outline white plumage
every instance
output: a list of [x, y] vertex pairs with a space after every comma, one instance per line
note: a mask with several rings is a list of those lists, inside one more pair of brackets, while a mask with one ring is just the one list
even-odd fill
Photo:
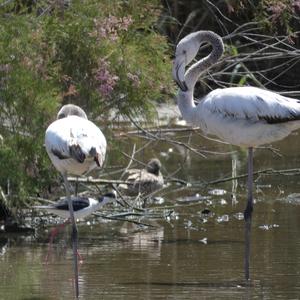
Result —
[[53, 164], [58, 171], [62, 173], [67, 173], [75, 175], [82, 175], [97, 167], [102, 167], [105, 158], [106, 148], [106, 140], [100, 129], [92, 122], [76, 115], [69, 115], [69, 116], [56, 120], [50, 125], [46, 131], [45, 140], [45, 144], [47, 152]]
[[[188, 101], [187, 96], [193, 101], [192, 95], [185, 94], [181, 96], [182, 91], [178, 94], [181, 98], [179, 105], [183, 118], [192, 124], [198, 126], [207, 134], [214, 135], [231, 144], [246, 147], [253, 147], [279, 140], [287, 136], [292, 131], [300, 127], [300, 123], [298, 120], [300, 116], [300, 104], [298, 100], [282, 96], [272, 92], [253, 87], [234, 87], [236, 88], [217, 89], [202, 98], [197, 106], [190, 102], [190, 109], [185, 109]], [[186, 100], [186, 103], [181, 103]]]
[[[177, 45], [173, 69], [173, 77], [180, 89], [177, 99], [179, 108], [184, 119], [189, 123], [202, 129], [204, 133], [214, 135], [228, 143], [244, 147], [248, 147], [248, 180], [247, 184], [248, 188], [247, 205], [244, 213], [245, 221], [245, 238], [246, 242], [245, 255], [245, 276], [248, 281], [249, 277], [250, 234], [253, 205], [253, 147], [272, 142], [277, 141], [287, 136], [294, 130], [300, 128], [300, 101], [295, 99], [285, 97], [273, 92], [258, 88], [252, 87], [238, 87], [219, 89], [214, 90], [200, 100], [199, 104], [195, 106], [193, 94], [194, 92], [194, 87], [201, 73], [218, 61], [224, 50], [224, 46], [221, 37], [210, 31], [199, 31], [188, 35], [180, 41]], [[195, 58], [200, 46], [203, 42], [209, 42], [212, 46], [212, 50], [210, 54], [195, 63], [186, 70], [186, 66]]]
[[[214, 90], [201, 99], [198, 105], [194, 105], [194, 96], [193, 98], [194, 87], [200, 74], [217, 61], [222, 54], [224, 48], [222, 40], [218, 35], [210, 31], [200, 31], [191, 34], [182, 39], [177, 45], [173, 70], [173, 76], [180, 89], [178, 96], [178, 105], [184, 119], [191, 124], [200, 127], [207, 134], [214, 135], [231, 144], [248, 147], [252, 147], [276, 141], [285, 137], [293, 130], [300, 128], [300, 101], [292, 98], [286, 97], [270, 91], [254, 87], [238, 87], [219, 89]], [[213, 49], [210, 55], [193, 64], [186, 72], [185, 67], [194, 59], [202, 42], [208, 42], [212, 44]]]
[[86, 113], [79, 107], [75, 105], [69, 104], [63, 106], [58, 113], [57, 118], [46, 130], [45, 139], [45, 144], [47, 152], [54, 166], [63, 176], [66, 192], [70, 219], [72, 223], [72, 231], [73, 253], [75, 280], [76, 298], [79, 294], [78, 263], [77, 257], [78, 249], [78, 234], [70, 190], [69, 183], [67, 179], [67, 174], [82, 175], [97, 167], [102, 167], [104, 162], [106, 150], [106, 140], [100, 129], [97, 126], [87, 119]]

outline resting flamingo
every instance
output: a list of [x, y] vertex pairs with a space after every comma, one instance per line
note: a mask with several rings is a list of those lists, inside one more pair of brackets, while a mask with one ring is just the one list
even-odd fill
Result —
[[71, 174], [80, 176], [85, 174], [97, 167], [102, 167], [104, 162], [106, 151], [106, 140], [102, 132], [95, 124], [88, 120], [85, 112], [79, 107], [75, 105], [69, 104], [63, 106], [57, 114], [57, 120], [50, 124], [46, 131], [45, 138], [45, 142], [46, 150], [54, 166], [63, 176], [70, 215], [70, 219], [72, 224], [72, 236], [73, 250], [74, 268], [76, 283], [75, 285], [77, 298], [79, 294], [78, 277], [78, 261], [77, 257], [78, 249], [78, 234], [72, 201], [69, 183], [67, 179], [67, 174]]
[[[200, 31], [189, 34], [177, 44], [173, 69], [173, 77], [180, 89], [177, 98], [182, 117], [189, 123], [200, 128], [204, 133], [213, 135], [228, 143], [248, 148], [248, 157], [247, 204], [244, 212], [245, 226], [245, 279], [249, 280], [250, 241], [251, 223], [253, 207], [253, 147], [281, 140], [300, 127], [300, 101], [295, 99], [286, 97], [270, 91], [254, 87], [236, 87], [213, 90], [201, 99], [198, 105], [195, 105], [193, 95], [195, 85], [201, 73], [217, 62], [224, 52], [224, 46], [221, 37], [212, 31]], [[186, 71], [186, 67], [195, 58], [202, 43], [210, 43], [212, 47], [211, 53], [193, 64]]]

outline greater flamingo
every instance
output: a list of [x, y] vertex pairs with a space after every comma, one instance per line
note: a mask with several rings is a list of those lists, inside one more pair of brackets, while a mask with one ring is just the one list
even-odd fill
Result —
[[102, 132], [95, 124], [88, 120], [85, 112], [79, 107], [75, 105], [69, 104], [63, 106], [57, 114], [57, 120], [50, 124], [46, 131], [45, 138], [45, 142], [46, 150], [54, 166], [63, 176], [68, 201], [68, 205], [72, 227], [72, 236], [73, 250], [74, 268], [76, 284], [75, 283], [76, 297], [79, 295], [78, 272], [78, 261], [77, 257], [78, 249], [78, 233], [74, 214], [69, 183], [67, 179], [67, 174], [82, 175], [87, 173], [97, 167], [102, 167], [104, 162], [106, 151], [106, 140]]
[[[236, 87], [213, 90], [201, 99], [198, 105], [195, 105], [193, 95], [195, 85], [201, 73], [217, 62], [224, 52], [224, 46], [221, 37], [212, 31], [200, 31], [189, 34], [177, 44], [173, 69], [173, 77], [180, 89], [177, 98], [182, 117], [189, 123], [200, 128], [204, 133], [213, 135], [228, 143], [248, 148], [248, 157], [247, 204], [244, 212], [245, 226], [245, 279], [249, 280], [250, 241], [251, 223], [253, 207], [253, 147], [280, 140], [287, 136], [294, 130], [300, 128], [300, 101], [295, 99], [286, 97], [270, 91], [254, 87]], [[195, 58], [202, 43], [210, 43], [212, 47], [211, 54], [192, 64], [186, 72], [186, 66]]]

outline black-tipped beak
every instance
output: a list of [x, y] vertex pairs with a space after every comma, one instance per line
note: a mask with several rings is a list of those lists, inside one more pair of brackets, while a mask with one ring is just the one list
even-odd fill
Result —
[[181, 91], [186, 92], [188, 89], [184, 79], [185, 68], [185, 64], [184, 59], [179, 60], [181, 59], [176, 58], [173, 65], [173, 69], [172, 74], [173, 72], [173, 78], [176, 83], [181, 90]]
[[183, 82], [179, 81], [175, 80], [175, 81], [177, 85], [180, 89], [181, 91], [185, 92], [189, 89], [188, 88], [186, 84], [184, 80]]

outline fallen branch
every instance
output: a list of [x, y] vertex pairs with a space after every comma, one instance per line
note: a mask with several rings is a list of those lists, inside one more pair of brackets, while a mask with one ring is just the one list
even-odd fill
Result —
[[[175, 128], [162, 128], [159, 127], [155, 128], [150, 128], [146, 130], [149, 133], [155, 134], [156, 133], [172, 133], [189, 132], [194, 132], [199, 130], [199, 127], [193, 127]], [[140, 130], [132, 130], [134, 131], [129, 131], [125, 133], [124, 132], [120, 133], [120, 136], [135, 135], [141, 135], [141, 134]]]
[[110, 216], [103, 215], [99, 213], [93, 213], [93, 215], [106, 219], [120, 221], [124, 221], [136, 224], [137, 225], [150, 227], [155, 228], [157, 228], [157, 226], [150, 224], [134, 220], [132, 220], [125, 218], [112, 215]]
[[97, 179], [90, 176], [88, 177], [68, 177], [68, 181], [71, 182], [75, 182], [91, 184], [129, 184], [131, 183], [125, 180], [106, 179]]
[[204, 158], [208, 157], [204, 154], [215, 155], [228, 155], [234, 153], [232, 152], [219, 152], [204, 150], [202, 149], [199, 151], [195, 148], [183, 142], [179, 142], [179, 141], [163, 137], [158, 136], [150, 132], [143, 128], [139, 125], [131, 118], [130, 117], [131, 122], [145, 135], [139, 135], [143, 137], [150, 139], [164, 142], [169, 143], [173, 145], [178, 145], [183, 147], [200, 156]]
[[[300, 169], [293, 169], [279, 170], [275, 170], [271, 168], [267, 169], [254, 172], [253, 175], [261, 175], [261, 174], [270, 176], [273, 175], [278, 175], [289, 176], [300, 175]], [[223, 178], [204, 183], [206, 184], [201, 183], [201, 186], [207, 186], [221, 183], [234, 180], [245, 178], [249, 175], [247, 174], [242, 174], [238, 176], [236, 176]], [[197, 183], [193, 183], [190, 185], [197, 185]]]

